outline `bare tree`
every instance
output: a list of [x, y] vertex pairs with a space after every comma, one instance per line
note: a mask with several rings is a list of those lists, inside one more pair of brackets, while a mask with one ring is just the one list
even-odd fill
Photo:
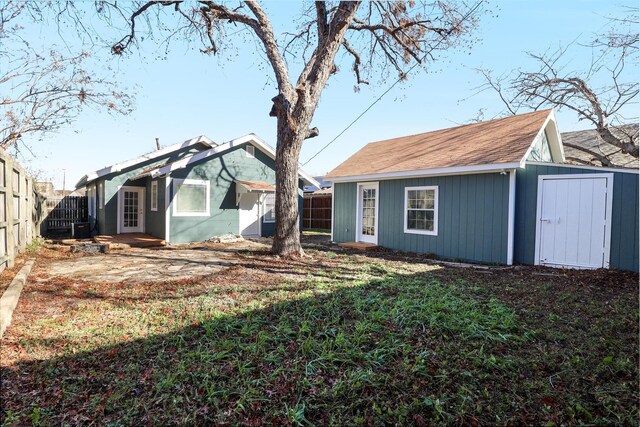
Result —
[[115, 84], [91, 74], [84, 66], [90, 55], [86, 50], [71, 56], [66, 56], [54, 50], [43, 52], [36, 51], [29, 42], [22, 37], [23, 26], [27, 20], [34, 25], [40, 21], [35, 4], [8, 0], [0, 4], [0, 147], [5, 148], [13, 147], [17, 149], [17, 145], [26, 137], [42, 136], [55, 131], [72, 122], [85, 107], [103, 108], [111, 112], [124, 113], [130, 111], [130, 96], [116, 90]]
[[[122, 17], [126, 19], [127, 31], [112, 47], [113, 54], [124, 54], [144, 35], [147, 39], [160, 29], [201, 44], [203, 53], [217, 54], [243, 37], [255, 41], [258, 51], [264, 54], [274, 76], [277, 89], [269, 115], [277, 119], [276, 176], [276, 229], [272, 252], [279, 255], [301, 255], [298, 214], [298, 168], [300, 151], [304, 140], [318, 135], [318, 129], [310, 126], [321, 95], [331, 75], [339, 71], [338, 64], [342, 58], [350, 62], [357, 86], [367, 84], [375, 74], [383, 81], [390, 75], [406, 78], [409, 70], [417, 64], [425, 66], [436, 58], [437, 52], [456, 47], [468, 47], [473, 41], [470, 37], [482, 10], [483, 0], [470, 5], [454, 0], [441, 0], [417, 5], [415, 1], [317, 2], [304, 4], [300, 18], [291, 23], [292, 29], [279, 36], [275, 33], [268, 11], [257, 1], [230, 3], [211, 1], [151, 1], [128, 4], [103, 2], [99, 4], [99, 11], [114, 27], [120, 27]], [[300, 70], [296, 78], [290, 75], [291, 70]]]
[[[629, 107], [637, 97], [639, 88], [636, 72], [638, 63], [638, 8], [628, 8], [623, 18], [609, 18], [609, 25], [602, 34], [596, 35], [587, 45], [577, 45], [583, 55], [588, 52], [592, 59], [588, 68], [582, 71], [568, 70], [572, 45], [540, 54], [527, 53], [540, 67], [535, 71], [524, 71], [518, 70], [496, 77], [487, 69], [478, 70], [486, 82], [477, 89], [481, 92], [489, 89], [497, 94], [505, 106], [506, 114], [516, 114], [520, 111], [554, 107], [573, 111], [581, 121], [585, 121], [592, 125], [601, 141], [615, 148], [615, 150], [597, 151], [578, 145], [570, 146], [591, 156], [592, 163], [607, 166], [617, 166], [611, 158], [620, 152], [639, 158], [638, 133], [633, 128], [622, 126], [629, 122], [637, 122], [638, 117], [624, 117], [625, 107]], [[595, 82], [603, 79], [609, 83], [596, 86]]]

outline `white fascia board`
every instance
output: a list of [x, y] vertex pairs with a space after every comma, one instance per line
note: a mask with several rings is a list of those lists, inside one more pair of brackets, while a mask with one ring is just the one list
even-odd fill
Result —
[[213, 147], [217, 144], [203, 134], [201, 136], [190, 139], [180, 143], [175, 144], [153, 152], [107, 167], [101, 169], [86, 175], [76, 184], [76, 188], [81, 185], [83, 186], [87, 183], [106, 175], [117, 172], [145, 161], [151, 160], [194, 145], [200, 143]]
[[[176, 170], [181, 169], [191, 164], [234, 148], [245, 144], [250, 143], [257, 147], [274, 160], [276, 155], [275, 150], [260, 138], [254, 134], [249, 134], [221, 144], [210, 149], [182, 159], [165, 166], [155, 169], [149, 173], [152, 178], [168, 174]], [[310, 185], [320, 186], [320, 183], [300, 168], [298, 170], [300, 177]]]
[[551, 166], [556, 167], [569, 168], [582, 169], [596, 171], [617, 172], [622, 173], [626, 173], [640, 175], [640, 169], [628, 168], [623, 168], [607, 167], [592, 165], [577, 165], [562, 163], [536, 162], [538, 161], [528, 161], [524, 164], [528, 165]]
[[468, 166], [417, 170], [382, 173], [366, 175], [339, 177], [325, 177], [322, 179], [333, 183], [357, 181], [378, 180], [387, 180], [426, 177], [436, 176], [459, 175], [480, 173], [505, 172], [510, 169], [521, 168], [519, 161], [518, 163], [491, 164]]

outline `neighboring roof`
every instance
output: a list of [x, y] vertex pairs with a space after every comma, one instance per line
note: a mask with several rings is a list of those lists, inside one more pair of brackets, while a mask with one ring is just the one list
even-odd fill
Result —
[[330, 186], [329, 188], [325, 188], [317, 190], [312, 192], [308, 192], [303, 195], [306, 197], [321, 196], [332, 195], [332, 189]]
[[76, 188], [80, 188], [103, 176], [113, 173], [119, 172], [122, 170], [150, 160], [162, 157], [172, 153], [194, 145], [201, 144], [207, 147], [213, 147], [217, 144], [202, 134], [201, 136], [154, 151], [132, 159], [109, 166], [83, 176], [76, 184]]
[[[480, 166], [502, 167], [519, 167], [528, 154], [534, 141], [553, 117], [553, 110], [543, 110], [519, 115], [419, 134], [370, 143], [326, 175], [325, 179], [383, 174], [414, 171], [441, 170], [452, 168], [460, 168], [478, 171]], [[558, 146], [558, 158], [562, 157], [562, 150], [559, 136], [553, 138]]]
[[[198, 162], [207, 158], [243, 145], [249, 143], [260, 149], [264, 153], [274, 160], [276, 153], [274, 149], [260, 138], [254, 134], [249, 134], [192, 155], [186, 156], [179, 160], [169, 163], [163, 165], [159, 165], [155, 168], [144, 172], [132, 179], [141, 178], [145, 176], [149, 176], [155, 178], [169, 174], [174, 171], [184, 168], [191, 164]], [[318, 182], [299, 167], [298, 171], [300, 178], [309, 185], [319, 186]]]
[[275, 192], [275, 185], [260, 181], [253, 181], [235, 180], [236, 184], [241, 186], [249, 192]]
[[314, 192], [320, 189], [328, 188], [331, 187], [331, 182], [325, 181], [322, 176], [315, 176], [314, 179], [321, 185], [317, 186], [313, 186], [309, 185], [303, 188], [304, 192]]
[[[565, 145], [566, 163], [582, 165], [595, 162], [600, 163], [593, 155], [577, 149], [567, 146], [567, 144], [580, 146], [599, 154], [606, 155], [612, 162], [616, 166], [623, 167], [638, 168], [639, 164], [638, 159], [628, 154], [622, 153], [620, 149], [604, 142], [599, 136], [596, 130], [581, 130], [583, 131], [565, 132], [562, 133], [562, 140]], [[620, 133], [624, 135], [635, 135], [636, 142], [638, 140], [639, 124], [629, 124], [612, 129], [613, 134]]]

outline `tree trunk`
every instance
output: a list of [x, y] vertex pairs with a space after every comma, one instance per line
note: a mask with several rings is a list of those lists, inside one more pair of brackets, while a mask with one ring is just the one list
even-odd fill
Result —
[[[276, 227], [272, 250], [273, 255], [286, 256], [302, 256], [303, 252], [300, 241], [299, 189], [298, 163], [300, 150], [304, 139], [303, 132], [291, 128], [286, 122], [286, 118], [278, 117], [277, 143], [276, 154], [276, 198], [275, 202], [276, 222]], [[306, 131], [306, 127], [298, 127], [298, 128]]]

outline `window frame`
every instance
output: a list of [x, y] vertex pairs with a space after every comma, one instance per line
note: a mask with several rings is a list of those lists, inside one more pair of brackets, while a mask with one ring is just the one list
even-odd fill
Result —
[[158, 181], [156, 180], [152, 180], [150, 186], [150, 210], [153, 211], [158, 211]]
[[[416, 234], [438, 236], [438, 212], [439, 208], [438, 197], [439, 195], [438, 186], [413, 186], [411, 187], [405, 187], [404, 196], [404, 208], [403, 212], [404, 220], [404, 234]], [[434, 206], [433, 210], [434, 214], [433, 227], [433, 231], [428, 230], [408, 229], [408, 195], [409, 191], [413, 191], [415, 190], [430, 190], [434, 191]], [[432, 209], [411, 209], [416, 210], [430, 211]]]
[[[263, 223], [275, 223], [276, 221], [275, 208], [275, 193], [266, 193], [262, 203], [263, 215]], [[267, 199], [271, 194], [274, 198], [273, 203], [273, 218], [269, 218], [267, 215], [266, 205]]]
[[[173, 188], [173, 216], [178, 217], [210, 217], [210, 180], [181, 179], [174, 179], [172, 180]], [[179, 194], [178, 187], [182, 185], [200, 185], [205, 187], [205, 212], [178, 212], [178, 206]]]

